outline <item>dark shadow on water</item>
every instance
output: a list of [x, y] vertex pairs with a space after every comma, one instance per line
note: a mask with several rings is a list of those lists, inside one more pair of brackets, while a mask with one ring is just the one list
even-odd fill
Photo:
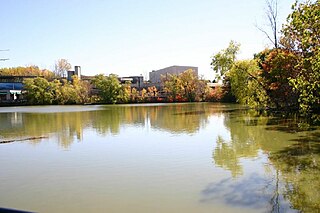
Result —
[[307, 136], [302, 137], [304, 136], [302, 136], [297, 139], [293, 140], [295, 141], [303, 143], [309, 142], [318, 143], [319, 146], [320, 144], [320, 132], [314, 132], [310, 134]]
[[320, 125], [320, 115], [318, 114], [303, 115], [298, 112], [286, 112], [284, 111], [278, 112], [262, 111], [252, 110], [238, 110], [238, 111], [229, 115], [233, 119], [237, 120], [236, 122], [242, 123], [246, 126], [258, 126], [262, 117], [268, 120], [262, 125], [266, 125], [266, 130], [286, 132], [287, 133], [293, 133], [307, 131], [313, 131], [317, 129]]
[[289, 133], [293, 133], [307, 131], [313, 131], [317, 129], [317, 128], [304, 121], [299, 121], [291, 119], [286, 119], [272, 118], [274, 119], [269, 119], [268, 121], [266, 130], [277, 131], [279, 131]]
[[[313, 131], [317, 129], [316, 126], [313, 126], [311, 121], [308, 121], [302, 118], [279, 117], [269, 117], [266, 123], [264, 124], [267, 126], [265, 130], [278, 131], [289, 133], [293, 133], [307, 131]], [[255, 116], [254, 118], [249, 121], [246, 121], [245, 126], [258, 126], [259, 124], [258, 120], [260, 116]]]
[[271, 160], [277, 161], [277, 162], [281, 161], [283, 166], [284, 164], [286, 169], [298, 171], [307, 170], [316, 170], [320, 171], [320, 133], [318, 132], [308, 134], [310, 135], [301, 137], [292, 140], [298, 142], [282, 150], [277, 152], [270, 156]]

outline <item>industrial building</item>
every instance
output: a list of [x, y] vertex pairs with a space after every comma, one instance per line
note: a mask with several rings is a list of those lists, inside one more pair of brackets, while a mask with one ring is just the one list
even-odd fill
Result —
[[76, 75], [78, 78], [79, 79], [81, 79], [81, 67], [79, 66], [75, 66], [74, 69], [76, 70], [72, 71], [67, 71], [67, 80], [70, 81], [72, 80], [72, 76]]
[[127, 77], [120, 77], [118, 78], [121, 84], [123, 84], [127, 82], [130, 82], [131, 87], [134, 88], [139, 89], [139, 90], [144, 87], [144, 81], [143, 76], [131, 76]]

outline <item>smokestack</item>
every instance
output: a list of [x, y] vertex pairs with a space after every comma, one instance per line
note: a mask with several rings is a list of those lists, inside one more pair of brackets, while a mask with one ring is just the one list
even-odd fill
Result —
[[79, 66], [75, 66], [75, 76], [76, 74], [78, 78], [81, 79], [81, 67]]

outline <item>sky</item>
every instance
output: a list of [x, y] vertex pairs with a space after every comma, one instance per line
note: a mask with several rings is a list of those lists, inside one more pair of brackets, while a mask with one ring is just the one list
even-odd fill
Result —
[[[266, 7], [265, 0], [122, 0], [0, 0], [0, 50], [9, 49], [9, 51], [0, 51], [0, 58], [9, 58], [9, 61], [0, 61], [0, 67], [11, 67], [36, 65], [43, 69], [53, 70], [55, 62], [59, 59], [67, 59], [72, 66], [81, 66], [83, 75], [109, 74], [113, 73], [122, 76], [142, 75], [147, 78], [149, 72], [174, 65], [198, 67], [200, 75], [207, 79], [213, 80], [215, 75], [210, 65], [212, 55], [227, 47], [230, 41], [233, 40], [241, 44], [239, 59], [251, 59], [253, 54], [261, 51], [270, 45], [264, 34], [255, 27], [256, 24], [268, 30], [265, 13]], [[283, 24], [291, 11], [291, 6], [296, 0], [279, 0], [279, 24]]]

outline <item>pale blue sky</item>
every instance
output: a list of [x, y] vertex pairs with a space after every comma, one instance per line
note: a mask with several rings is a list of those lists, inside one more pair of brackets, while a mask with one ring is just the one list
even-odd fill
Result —
[[[141, 74], [145, 76], [151, 71], [174, 65], [186, 65], [199, 67], [199, 74], [208, 79], [214, 79], [214, 74], [210, 67], [211, 55], [228, 46], [230, 39], [241, 43], [241, 49], [240, 58], [252, 58], [253, 54], [264, 49], [269, 43], [265, 36], [255, 28], [255, 22], [262, 26], [267, 23], [264, 15], [265, 1], [259, 0], [140, 0], [0, 0], [0, 18], [1, 22], [0, 41], [0, 49], [10, 49], [10, 52], [0, 52], [0, 58], [10, 58], [9, 61], [0, 62], [0, 67], [7, 67], [24, 66], [34, 64], [42, 68], [53, 69], [56, 60], [62, 58], [68, 59], [72, 66], [78, 65], [82, 66], [82, 73], [86, 75], [93, 75], [101, 73], [107, 74], [114, 73], [122, 76], [137, 75]], [[283, 24], [290, 11], [294, 0], [279, 0], [279, 21]]]

